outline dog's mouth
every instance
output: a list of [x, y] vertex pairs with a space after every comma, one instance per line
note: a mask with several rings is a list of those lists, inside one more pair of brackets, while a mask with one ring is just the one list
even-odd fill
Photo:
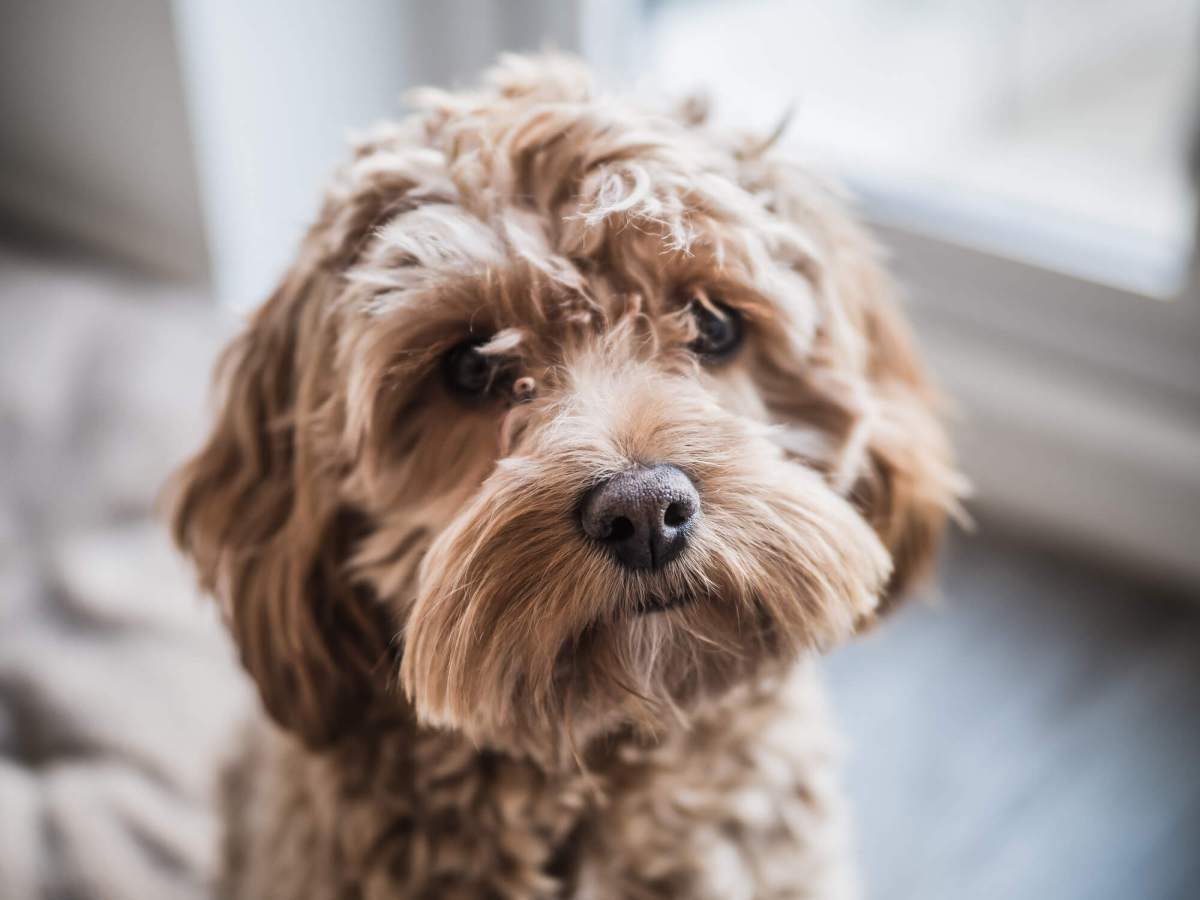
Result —
[[667, 597], [656, 595], [652, 595], [641, 600], [636, 607], [636, 614], [641, 615], [649, 615], [665, 612], [685, 606], [693, 602], [695, 598], [689, 595], [675, 595]]

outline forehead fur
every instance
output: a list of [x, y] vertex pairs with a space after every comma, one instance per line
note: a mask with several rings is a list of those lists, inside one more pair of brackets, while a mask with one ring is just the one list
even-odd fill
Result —
[[837, 311], [821, 311], [813, 290], [822, 269], [822, 235], [776, 213], [779, 200], [761, 158], [764, 145], [703, 130], [668, 114], [597, 95], [586, 72], [571, 60], [553, 58], [509, 59], [490, 73], [482, 89], [471, 93], [419, 92], [413, 98], [417, 112], [402, 123], [383, 127], [359, 144], [354, 161], [339, 175], [325, 208], [321, 256], [362, 287], [357, 300], [377, 314], [419, 303], [418, 295], [454, 282], [480, 284], [507, 267], [539, 283], [539, 300], [597, 303], [606, 312], [633, 296], [651, 312], [694, 284], [720, 289], [753, 313], [783, 317], [793, 340], [807, 346], [820, 320]]

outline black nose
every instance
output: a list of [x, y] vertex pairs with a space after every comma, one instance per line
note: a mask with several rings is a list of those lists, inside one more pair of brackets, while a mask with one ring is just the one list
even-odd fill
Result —
[[674, 466], [663, 464], [647, 468], [641, 467], [622, 472], [592, 489], [585, 498], [581, 510], [582, 527], [588, 536], [608, 548], [619, 562], [631, 569], [657, 569], [677, 557], [685, 547], [700, 506], [698, 492], [688, 476]]

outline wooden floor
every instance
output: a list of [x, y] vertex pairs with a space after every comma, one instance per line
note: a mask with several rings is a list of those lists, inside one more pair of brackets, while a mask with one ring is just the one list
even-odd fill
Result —
[[873, 636], [835, 652], [827, 667], [838, 717], [847, 740], [845, 783], [855, 806], [857, 844], [868, 898], [883, 900], [1149, 900], [1200, 897], [1200, 599], [1126, 580], [1080, 561], [987, 535], [953, 542], [944, 562], [939, 599], [932, 605], [912, 604]]

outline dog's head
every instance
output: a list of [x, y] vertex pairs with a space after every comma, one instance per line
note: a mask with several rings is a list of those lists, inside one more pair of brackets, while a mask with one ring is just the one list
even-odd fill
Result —
[[769, 677], [807, 649], [825, 647], [852, 633], [909, 585], [930, 557], [957, 484], [931, 394], [870, 243], [829, 192], [764, 146], [596, 97], [579, 69], [561, 60], [509, 60], [478, 94], [425, 94], [419, 114], [363, 143], [336, 182], [289, 275], [225, 355], [223, 403], [213, 435], [179, 477], [174, 529], [224, 611], [271, 715], [317, 746], [353, 728], [366, 707], [407, 699], [423, 722], [460, 729], [478, 741], [535, 751], [629, 725], [653, 727], [750, 678]]

